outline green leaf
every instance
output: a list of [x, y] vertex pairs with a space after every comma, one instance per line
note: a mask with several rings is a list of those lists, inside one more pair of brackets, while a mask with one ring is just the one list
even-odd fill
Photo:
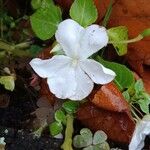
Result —
[[128, 88], [134, 84], [134, 77], [132, 71], [131, 71], [125, 66], [117, 63], [106, 61], [105, 61], [100, 57], [99, 56], [95, 59], [106, 67], [114, 71], [116, 74], [115, 80], [114, 80], [120, 90], [122, 90]]
[[119, 56], [125, 55], [127, 52], [127, 43], [124, 43], [124, 41], [128, 40], [128, 31], [127, 27], [123, 26], [118, 26], [120, 27], [114, 27], [109, 29], [108, 32], [109, 39], [110, 43], [112, 43], [117, 52]]
[[73, 146], [76, 148], [82, 148], [87, 146], [88, 145], [86, 141], [83, 139], [85, 138], [80, 135], [76, 135], [73, 140]]
[[79, 103], [74, 101], [67, 101], [65, 102], [64, 102], [62, 106], [65, 110], [67, 113], [71, 113], [71, 114], [76, 112], [79, 106]]
[[98, 149], [94, 149], [94, 147], [95, 146], [91, 145], [85, 148], [82, 149], [84, 150], [100, 150]]
[[56, 121], [64, 124], [65, 126], [66, 124], [66, 117], [65, 113], [61, 110], [57, 110], [55, 113], [55, 119]]
[[52, 37], [55, 33], [57, 29], [58, 24], [61, 22], [61, 12], [60, 8], [56, 6], [51, 4], [50, 7], [46, 8], [41, 8], [36, 11], [30, 18], [31, 24], [33, 30], [37, 36], [38, 37], [43, 40], [46, 40]]
[[55, 136], [62, 132], [63, 128], [62, 124], [60, 122], [54, 121], [56, 122], [51, 123], [49, 127], [50, 132], [52, 136]]
[[149, 114], [149, 107], [150, 101], [149, 101], [146, 99], [147, 100], [143, 99], [141, 100], [139, 100], [138, 103], [140, 107], [140, 108], [144, 113]]
[[14, 90], [15, 86], [15, 80], [14, 76], [1, 76], [0, 79], [0, 84], [4, 85], [5, 89], [12, 91]]
[[75, 0], [71, 7], [70, 11], [70, 15], [72, 19], [76, 21], [81, 25], [84, 27], [86, 27], [90, 25], [95, 22], [98, 16], [97, 14], [97, 10], [95, 5], [94, 4], [93, 0]]
[[144, 91], [144, 87], [143, 82], [140, 78], [140, 80], [137, 80], [134, 86], [135, 92], [138, 93]]
[[144, 98], [139, 100], [138, 100], [137, 104], [138, 103], [141, 109], [144, 113], [149, 114], [150, 112], [149, 108], [150, 102], [150, 95], [144, 92], [142, 93]]
[[122, 94], [127, 101], [129, 102], [130, 100], [130, 95], [128, 91], [124, 91]]
[[[100, 150], [110, 150], [110, 147], [108, 143], [107, 142], [103, 142], [103, 143], [95, 145], [95, 147], [99, 148], [99, 149]], [[98, 150], [98, 149], [94, 149], [94, 150]]]
[[50, 7], [50, 4], [54, 4], [53, 0], [32, 0], [31, 3], [32, 8], [35, 9], [42, 8], [40, 7], [45, 8]]
[[50, 8], [52, 4], [53, 6], [54, 4], [53, 0], [42, 0], [42, 2], [41, 7], [44, 8]]
[[28, 50], [31, 54], [33, 56], [37, 56], [38, 53], [42, 51], [43, 48], [37, 45], [31, 45], [30, 49]]
[[81, 129], [80, 133], [82, 137], [83, 137], [87, 144], [86, 146], [90, 145], [91, 144], [92, 144], [93, 135], [91, 131], [87, 128], [82, 128], [84, 129]]
[[31, 5], [33, 9], [37, 9], [41, 7], [42, 0], [31, 0]]
[[100, 131], [95, 132], [93, 139], [93, 144], [95, 145], [105, 142], [107, 140], [107, 136], [104, 132], [99, 130]]
[[92, 136], [93, 136], [91, 131], [89, 129], [85, 128], [84, 128], [80, 131], [80, 135], [76, 135], [73, 140], [73, 143], [74, 147], [79, 148], [87, 147], [88, 146], [92, 144]]
[[150, 28], [146, 29], [140, 34], [144, 37], [150, 36]]

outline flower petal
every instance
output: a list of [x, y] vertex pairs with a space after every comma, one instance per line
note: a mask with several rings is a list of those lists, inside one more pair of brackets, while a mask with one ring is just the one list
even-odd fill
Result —
[[71, 65], [67, 65], [65, 66], [59, 70], [56, 75], [52, 77], [47, 79], [47, 82], [51, 92], [57, 97], [61, 99], [66, 99], [75, 94], [76, 86], [77, 86], [75, 78], [75, 67], [74, 69]]
[[77, 51], [79, 48], [79, 43], [81, 35], [80, 34], [84, 29], [83, 27], [78, 24], [78, 23], [73, 20], [69, 19], [65, 20], [58, 25], [58, 29], [55, 34], [56, 39], [57, 41], [62, 47], [65, 52], [66, 55], [72, 57], [76, 56], [77, 55]]
[[116, 74], [111, 70], [107, 68], [104, 67], [104, 66], [97, 62], [91, 59], [87, 59], [81, 62], [80, 63], [81, 68], [85, 71], [94, 82], [98, 84], [106, 84], [110, 82], [114, 79]]
[[75, 94], [70, 97], [69, 98], [69, 99], [74, 100], [81, 100], [87, 97], [91, 92], [94, 86], [94, 84], [90, 78], [84, 73], [80, 67], [77, 67], [76, 70], [76, 77], [75, 75], [77, 85], [76, 89]]
[[105, 28], [106, 27], [102, 27], [97, 25], [92, 25], [88, 27], [87, 27], [85, 31], [86, 32], [82, 32], [82, 36], [80, 40], [81, 41], [80, 44], [81, 47], [80, 52], [80, 56], [83, 58], [87, 58], [98, 51], [99, 50], [107, 45], [108, 41], [108, 37], [107, 32]]
[[58, 55], [60, 56], [54, 56], [50, 59], [44, 60], [37, 58], [31, 60], [30, 64], [33, 69], [40, 77], [45, 78], [50, 77], [56, 74], [57, 71], [59, 71], [59, 69], [63, 68], [65, 65], [70, 64], [71, 60], [72, 59], [66, 56]]
[[146, 115], [141, 121], [137, 123], [135, 130], [132, 137], [131, 141], [129, 145], [129, 150], [141, 150], [144, 146], [144, 141], [146, 136], [149, 135], [150, 135], [150, 115]]

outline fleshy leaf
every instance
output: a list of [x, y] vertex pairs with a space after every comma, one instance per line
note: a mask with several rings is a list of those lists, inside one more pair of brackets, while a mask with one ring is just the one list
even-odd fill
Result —
[[115, 80], [114, 80], [120, 90], [122, 90], [126, 88], [129, 88], [134, 82], [134, 77], [132, 72], [125, 66], [117, 63], [111, 62], [106, 61], [101, 58], [102, 57], [98, 57], [96, 58], [97, 60], [98, 61], [106, 67], [112, 70], [116, 73], [116, 77]]
[[76, 135], [73, 140], [73, 143], [74, 147], [78, 148], [82, 148], [86, 146], [87, 146], [87, 144], [83, 137], [80, 135]]
[[105, 132], [98, 130], [100, 131], [95, 132], [93, 139], [93, 143], [94, 145], [102, 143], [106, 141], [107, 139], [107, 134], [106, 136]]
[[61, 123], [62, 122], [64, 124], [66, 124], [66, 117], [63, 111], [61, 110], [57, 110], [55, 113], [55, 120]]
[[80, 135], [76, 135], [73, 140], [73, 143], [74, 147], [79, 148], [87, 147], [88, 146], [92, 144], [92, 137], [93, 139], [92, 135], [93, 136], [91, 131], [89, 129], [85, 128], [84, 128], [80, 131]]
[[82, 128], [84, 129], [81, 129], [80, 133], [83, 138], [84, 136], [84, 139], [87, 143], [88, 145], [86, 146], [90, 145], [90, 142], [92, 145], [92, 140], [93, 136], [92, 132], [87, 128]]
[[109, 41], [111, 41], [119, 56], [125, 55], [127, 52], [127, 43], [124, 43], [122, 42], [128, 40], [128, 29], [124, 26], [120, 26], [118, 27], [114, 27], [109, 29], [108, 31]]
[[136, 94], [137, 93], [144, 91], [144, 87], [143, 82], [142, 80], [137, 80], [134, 86]]
[[147, 93], [143, 93], [144, 97], [144, 98], [138, 101], [138, 103], [141, 109], [144, 113], [149, 114], [150, 112], [149, 108], [150, 102], [150, 97]]
[[82, 149], [84, 150], [98, 150], [100, 149], [95, 149], [93, 145], [91, 145], [85, 148]]
[[132, 105], [134, 104], [138, 104], [143, 112], [147, 114], [149, 114], [150, 97], [150, 95], [148, 93], [147, 94], [144, 88], [143, 82], [140, 78], [140, 80], [137, 80], [128, 90], [123, 92], [123, 94], [126, 100], [132, 103]]
[[54, 35], [56, 30], [57, 30], [57, 26], [61, 21], [61, 12], [60, 8], [52, 4], [50, 4], [50, 7], [45, 8], [41, 8], [36, 11], [30, 18], [31, 24], [33, 30], [37, 36], [38, 37], [43, 40], [46, 40], [50, 38]]
[[86, 27], [90, 25], [96, 21], [97, 17], [97, 10], [95, 5], [94, 4], [93, 0], [75, 0], [71, 7], [70, 11], [70, 15], [72, 19], [76, 21], [81, 25], [84, 27]]
[[124, 91], [122, 94], [127, 101], [129, 102], [130, 100], [130, 95], [128, 91]]
[[71, 101], [68, 101], [64, 102], [62, 106], [65, 110], [67, 113], [75, 113], [77, 111], [79, 104], [78, 102]]
[[13, 91], [15, 87], [15, 83], [14, 82], [15, 78], [12, 76], [1, 76], [0, 79], [0, 84], [4, 85], [5, 89], [12, 91]]
[[50, 132], [52, 136], [55, 136], [62, 132], [63, 128], [62, 124], [60, 122], [54, 121], [56, 122], [51, 123], [49, 127]]
[[[107, 142], [103, 142], [104, 143], [98, 144], [98, 145], [95, 145], [95, 147], [94, 147], [95, 149], [94, 150], [110, 150], [109, 144]], [[97, 148], [97, 149], [96, 149]]]

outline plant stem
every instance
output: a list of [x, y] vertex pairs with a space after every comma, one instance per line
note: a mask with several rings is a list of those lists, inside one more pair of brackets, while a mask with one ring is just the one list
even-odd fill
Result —
[[9, 51], [13, 50], [13, 46], [6, 42], [4, 42], [4, 41], [0, 39], [0, 49], [4, 50]]
[[137, 121], [141, 120], [135, 112], [134, 109], [131, 108], [131, 111], [137, 120]]
[[142, 118], [144, 117], [142, 113], [133, 105], [131, 103], [131, 105], [135, 110], [136, 111], [140, 114]]
[[29, 42], [25, 42], [17, 44], [14, 46], [16, 49], [21, 49], [28, 48], [32, 43], [32, 41], [27, 41]]
[[137, 42], [143, 39], [143, 37], [140, 33], [138, 36], [132, 39], [123, 41], [109, 41], [109, 44], [125, 44]]
[[65, 134], [65, 138], [64, 142], [61, 147], [61, 149], [66, 150], [73, 150], [72, 145], [72, 139], [73, 129], [74, 131], [73, 127], [73, 123], [74, 119], [73, 115], [69, 114], [67, 114], [66, 118], [67, 116], [67, 121]]
[[22, 49], [27, 48], [33, 43], [31, 41], [20, 43], [16, 45], [13, 45], [4, 41], [0, 39], [0, 49], [7, 51], [6, 52], [14, 54], [16, 56], [30, 56], [29, 52], [21, 50]]
[[114, 1], [110, 0], [110, 2], [105, 15], [104, 19], [102, 23], [103, 26], [106, 27], [108, 23], [109, 19], [111, 15], [113, 2]]

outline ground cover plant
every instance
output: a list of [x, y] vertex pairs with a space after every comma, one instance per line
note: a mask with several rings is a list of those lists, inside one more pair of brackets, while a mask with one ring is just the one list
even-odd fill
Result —
[[[42, 147], [28, 144], [28, 149], [59, 149], [70, 150], [74, 149], [93, 150], [126, 149], [133, 150], [150, 148], [149, 142], [150, 128], [150, 118], [149, 63], [149, 44], [145, 43], [149, 41], [150, 31], [149, 25], [143, 16], [148, 16], [146, 5], [146, 0], [143, 2], [139, 1], [138, 7], [143, 14], [132, 10], [136, 3], [126, 0], [121, 2], [113, 0], [104, 1], [94, 0], [69, 0], [65, 1], [41, 0], [30, 0], [25, 3], [16, 1], [13, 10], [8, 6], [13, 5], [11, 1], [5, 2], [1, 0], [1, 4], [0, 17], [1, 25], [0, 29], [1, 33], [0, 46], [1, 68], [0, 74], [1, 94], [1, 100], [0, 105], [2, 114], [7, 114], [2, 116], [1, 123], [2, 128], [5, 127], [5, 136], [1, 137], [2, 148], [23, 149], [20, 144], [9, 142], [6, 137], [10, 134], [9, 128], [17, 130], [17, 138], [20, 131], [23, 136], [25, 136], [23, 131], [27, 131], [28, 143], [32, 138], [36, 143], [41, 143]], [[48, 137], [47, 144], [41, 142], [44, 136]], [[9, 114], [18, 117], [10, 119], [7, 118]], [[124, 20], [123, 15], [132, 19], [128, 21]], [[138, 14], [143, 20], [142, 24], [137, 18]], [[20, 120], [16, 123], [19, 116]], [[21, 131], [17, 129], [25, 129]], [[55, 141], [58, 144], [54, 145]], [[130, 7], [128, 3], [132, 4]]]

